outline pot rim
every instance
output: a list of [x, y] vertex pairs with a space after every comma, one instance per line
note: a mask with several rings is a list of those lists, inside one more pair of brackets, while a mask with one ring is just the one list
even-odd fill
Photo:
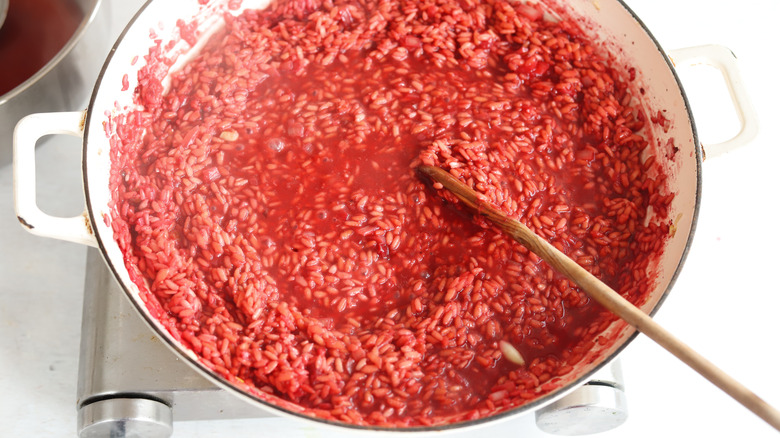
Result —
[[[399, 428], [359, 425], [322, 418], [278, 406], [251, 393], [240, 389], [223, 377], [204, 365], [192, 355], [183, 350], [171, 339], [171, 335], [159, 327], [143, 305], [135, 299], [132, 293], [120, 278], [119, 271], [112, 261], [99, 233], [95, 232], [96, 241], [102, 257], [119, 285], [148, 326], [163, 339], [165, 345], [202, 375], [222, 388], [262, 409], [335, 428], [396, 434], [452, 431], [476, 428], [531, 412], [549, 404], [575, 390], [590, 379], [593, 374], [616, 358], [637, 336], [639, 332], [632, 328], [633, 332], [609, 354], [590, 370], [560, 388], [522, 405], [483, 418], [432, 426], [418, 426]], [[677, 86], [690, 124], [696, 163], [696, 184], [690, 229], [679, 260], [667, 286], [649, 313], [653, 317], [666, 299], [677, 280], [689, 253], [699, 216], [701, 200], [703, 154], [690, 103], [673, 63], [651, 31], [634, 11], [622, 0], [615, 0], [633, 19], [651, 41], [662, 57]], [[143, 12], [154, 0], [147, 0], [127, 24], [115, 42], [100, 71], [87, 108], [84, 126], [91, 126], [91, 118], [103, 116], [93, 114], [93, 107], [106, 72], [112, 61], [117, 48]], [[94, 224], [100, 220], [93, 207], [89, 188], [87, 156], [89, 136], [84, 133], [82, 155], [82, 178], [89, 220]]]
[[[80, 0], [79, 3], [87, 2], [92, 4], [91, 9], [85, 12], [84, 16], [73, 34], [63, 47], [42, 67], [37, 72], [15, 87], [6, 93], [0, 96], [0, 105], [15, 98], [23, 93], [42, 78], [51, 72], [63, 59], [67, 57], [70, 53], [79, 43], [91, 24], [95, 21], [104, 0]], [[101, 80], [99, 76], [96, 84]]]

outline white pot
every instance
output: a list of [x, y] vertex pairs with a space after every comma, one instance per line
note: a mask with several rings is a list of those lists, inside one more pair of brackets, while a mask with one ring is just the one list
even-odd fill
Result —
[[[15, 134], [15, 190], [17, 215], [24, 226], [32, 233], [99, 247], [109, 267], [142, 316], [173, 351], [211, 380], [264, 409], [310, 419], [289, 403], [270, 397], [251, 395], [232, 385], [199, 362], [196, 355], [175, 339], [151, 316], [140, 297], [139, 289], [130, 278], [121, 251], [105, 218], [109, 217], [110, 136], [115, 134], [111, 118], [132, 108], [138, 70], [146, 64], [144, 57], [152, 45], [150, 31], [163, 40], [162, 47], [169, 41], [177, 42], [164, 55], [180, 64], [195, 50], [179, 38], [176, 20], [197, 21], [199, 29], [212, 29], [220, 25], [228, 0], [216, 0], [203, 7], [197, 0], [152, 0], [142, 9], [125, 30], [105, 64], [86, 113], [33, 114], [20, 122]], [[679, 151], [665, 157], [675, 195], [670, 214], [676, 225], [676, 231], [667, 243], [658, 269], [656, 286], [641, 310], [653, 314], [669, 291], [683, 264], [697, 219], [701, 186], [701, 167], [703, 156], [688, 103], [670, 60], [638, 18], [620, 0], [572, 0], [568, 2], [555, 2], [554, 10], [565, 11], [581, 19], [593, 37], [619, 56], [619, 62], [629, 63], [636, 68], [637, 80], [633, 83], [646, 89], [648, 113], [663, 109], [672, 126], [666, 133], [659, 129], [654, 135], [658, 143], [664, 145], [672, 138]], [[34, 143], [40, 136], [64, 133], [83, 137], [83, 176], [86, 210], [81, 216], [70, 218], [52, 217], [41, 212], [35, 202]], [[422, 431], [466, 427], [531, 411], [551, 402], [577, 387], [628, 344], [637, 332], [621, 321], [616, 321], [602, 334], [617, 337], [617, 342], [602, 349], [595, 349], [565, 378], [567, 382], [563, 387], [530, 403], [494, 417], [445, 427], [413, 429]], [[734, 66], [734, 59], [729, 51], [719, 47], [708, 46], [679, 52], [676, 61], [708, 62], [723, 69], [743, 125], [739, 135], [725, 143], [710, 146], [708, 152], [711, 156], [745, 143], [755, 135], [756, 125]], [[267, 0], [245, 0], [239, 9], [227, 11], [236, 14], [245, 8], [263, 7]]]

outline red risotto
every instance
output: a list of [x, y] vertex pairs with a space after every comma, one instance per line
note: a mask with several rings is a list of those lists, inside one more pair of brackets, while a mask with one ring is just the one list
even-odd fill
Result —
[[442, 424], [484, 417], [527, 403], [561, 386], [559, 382], [594, 346], [610, 342], [599, 335], [615, 318], [534, 255], [457, 204], [448, 194], [434, 191], [413, 169], [422, 163], [440, 166], [484, 194], [488, 200], [536, 231], [633, 302], [642, 304], [654, 285], [649, 274], [669, 234], [669, 221], [647, 221], [648, 214], [665, 218], [672, 198], [643, 127], [650, 123], [629, 88], [631, 77], [590, 41], [573, 21], [544, 19], [540, 11], [519, 2], [496, 0], [304, 0], [275, 2], [267, 9], [226, 17], [227, 24], [193, 60], [175, 74], [168, 92], [149, 74], [139, 75], [138, 101], [145, 109], [118, 131], [122, 141], [112, 147], [113, 227], [129, 268], [142, 288], [149, 310], [210, 369], [250, 391], [275, 395], [318, 417], [362, 425], [411, 426]]

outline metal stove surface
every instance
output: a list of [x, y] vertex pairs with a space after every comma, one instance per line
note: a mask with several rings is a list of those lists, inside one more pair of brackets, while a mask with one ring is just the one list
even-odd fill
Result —
[[116, 282], [97, 251], [90, 249], [87, 256], [87, 267], [83, 310], [79, 373], [78, 402], [80, 408], [111, 398], [145, 399], [173, 407], [173, 420], [256, 418], [270, 415], [219, 388], [192, 369], [163, 344], [141, 318], [129, 300]]
[[[770, 202], [780, 189], [777, 165], [780, 158], [775, 125], [780, 116], [775, 83], [780, 59], [767, 50], [774, 40], [761, 38], [755, 30], [775, 28], [780, 6], [776, 0], [750, 0], [720, 8], [705, 0], [658, 0], [654, 2], [626, 0], [667, 49], [713, 43], [726, 45], [739, 56], [740, 68], [759, 115], [762, 129], [754, 143], [728, 155], [706, 162], [702, 213], [694, 246], [673, 294], [656, 319], [776, 406], [780, 404], [780, 383], [775, 372], [780, 355], [773, 335], [777, 333], [780, 290], [775, 275], [779, 261], [780, 233], [756, 234], [780, 215], [779, 204]], [[120, 386], [106, 380], [110, 374], [131, 375], [154, 363], [168, 370], [182, 370], [170, 351], [158, 344], [142, 356], [130, 356], [137, 370], [92, 370], [90, 386], [80, 382], [78, 403], [75, 398], [78, 357], [82, 291], [92, 293], [100, 290], [91, 284], [84, 290], [85, 249], [79, 245], [31, 236], [20, 228], [13, 211], [11, 166], [0, 166], [0, 311], [0, 431], [0, 436], [75, 436], [76, 406], [100, 399], [84, 392]], [[661, 436], [776, 437], [778, 433], [641, 335], [622, 355], [633, 414], [623, 426], [598, 436], [649, 438]], [[42, 174], [37, 197], [55, 213], [78, 214], [84, 206], [80, 190], [78, 142], [72, 139], [47, 143], [38, 157]], [[172, 417], [177, 419], [174, 436], [194, 438], [237, 436], [302, 438], [347, 436], [298, 426], [281, 417], [216, 421], [181, 421], [177, 407], [186, 405], [183, 394], [174, 396]], [[705, 142], [719, 140], [735, 123], [718, 96], [728, 96], [711, 88], [706, 80], [689, 91]], [[550, 437], [535, 427], [534, 416], [527, 416], [453, 437]], [[111, 0], [111, 27], [117, 35], [135, 10], [146, 0]], [[196, 375], [191, 381], [205, 385], [196, 391], [209, 392], [208, 382]], [[89, 265], [103, 266], [99, 257], [89, 256]], [[153, 357], [156, 353], [169, 358], [169, 364]], [[153, 335], [148, 329], [139, 340], [150, 339]], [[146, 374], [143, 381], [163, 380]], [[748, 228], [725, 225], [747, 222]], [[8, 147], [11, 139], [0, 139], [3, 147]]]
[[[165, 438], [171, 436], [174, 422], [193, 420], [222, 420], [248, 418], [254, 419], [275, 417], [272, 413], [258, 408], [213, 384], [176, 356], [145, 323], [105, 265], [98, 250], [88, 249], [82, 319], [78, 388], [78, 429], [80, 438], [112, 437], [121, 438], [136, 436]], [[627, 417], [626, 401], [618, 363], [614, 363], [597, 374], [594, 379], [555, 403], [536, 412], [536, 423], [542, 430], [555, 433], [578, 434], [599, 432], [619, 426]], [[524, 430], [539, 432], [534, 425], [534, 415], [525, 415], [499, 424], [497, 436], [521, 436]], [[304, 427], [307, 423], [290, 418], [290, 428]]]

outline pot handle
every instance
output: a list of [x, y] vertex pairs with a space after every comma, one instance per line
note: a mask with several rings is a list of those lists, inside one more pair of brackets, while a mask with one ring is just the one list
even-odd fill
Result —
[[36, 190], [35, 145], [42, 136], [61, 134], [83, 137], [85, 112], [77, 112], [43, 113], [27, 115], [17, 123], [14, 133], [13, 145], [14, 149], [13, 164], [15, 207], [18, 220], [27, 231], [33, 234], [97, 247], [97, 242], [92, 230], [86, 210], [79, 216], [65, 218], [52, 216], [43, 212], [37, 205]]
[[706, 157], [713, 157], [730, 151], [746, 144], [756, 137], [758, 130], [758, 119], [738, 70], [735, 55], [731, 50], [723, 46], [715, 45], [705, 45], [668, 51], [675, 65], [685, 64], [691, 66], [704, 64], [717, 68], [721, 71], [727, 86], [741, 126], [739, 131], [734, 137], [719, 143], [706, 145]]

